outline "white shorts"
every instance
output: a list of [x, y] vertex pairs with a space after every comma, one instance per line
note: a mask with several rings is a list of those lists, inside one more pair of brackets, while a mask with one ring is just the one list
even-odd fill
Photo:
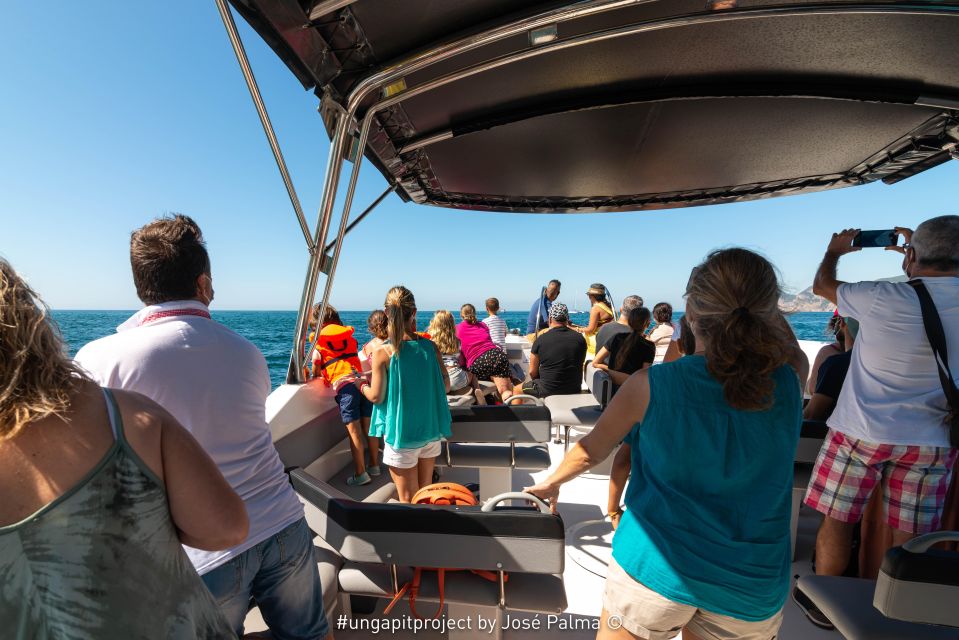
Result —
[[747, 621], [711, 612], [692, 606], [672, 601], [645, 586], [627, 573], [616, 561], [611, 559], [609, 566], [603, 601], [603, 605], [609, 620], [640, 638], [651, 640], [665, 640], [676, 637], [684, 627], [704, 640], [770, 640], [776, 637], [782, 621], [782, 610], [763, 621]]
[[387, 443], [384, 442], [383, 455], [383, 463], [388, 466], [400, 469], [407, 469], [415, 467], [421, 458], [435, 458], [440, 454], [442, 449], [440, 440], [436, 440], [422, 447], [410, 449], [395, 449]]

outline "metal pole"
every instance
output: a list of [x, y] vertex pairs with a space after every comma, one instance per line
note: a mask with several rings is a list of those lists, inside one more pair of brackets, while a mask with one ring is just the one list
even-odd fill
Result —
[[359, 151], [354, 162], [345, 198], [340, 224], [333, 254], [329, 268], [320, 305], [319, 317], [322, 319], [328, 306], [339, 258], [343, 244], [343, 240], [349, 220], [349, 216], [361, 166], [364, 156], [363, 152], [371, 125], [375, 113], [369, 112], [363, 121], [358, 141], [358, 147]]
[[242, 43], [234, 20], [225, 0], [215, 0], [222, 20], [227, 31], [230, 42], [239, 64], [276, 162], [311, 255], [315, 250], [315, 246], [299, 200], [294, 187], [277, 139]]
[[[330, 223], [342, 165], [345, 140], [349, 139], [347, 132], [350, 120], [345, 113], [341, 113], [336, 123], [333, 138], [331, 142], [322, 198], [318, 214], [317, 234], [314, 240], [314, 247], [324, 246]], [[302, 293], [294, 339], [293, 354], [287, 378], [287, 383], [303, 382], [303, 371], [304, 361], [303, 346], [306, 335], [309, 316], [323, 258], [318, 251], [314, 251], [310, 257], [307, 276]]]
[[[387, 197], [387, 196], [395, 191], [397, 185], [391, 185], [379, 196], [359, 215], [353, 220], [346, 229], [344, 235], [347, 235]], [[330, 243], [325, 247], [324, 254], [328, 253], [336, 245], [336, 241]]]

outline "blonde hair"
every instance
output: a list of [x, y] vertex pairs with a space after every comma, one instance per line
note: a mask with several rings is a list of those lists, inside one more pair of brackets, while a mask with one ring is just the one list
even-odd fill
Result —
[[771, 374], [788, 361], [789, 331], [778, 306], [781, 291], [774, 267], [764, 258], [753, 252], [738, 247], [712, 253], [694, 271], [687, 286], [687, 308], [698, 335], [704, 339], [707, 370], [723, 385], [724, 398], [729, 405], [740, 410], [762, 410], [772, 406], [775, 384]]
[[474, 324], [477, 322], [476, 311], [475, 307], [471, 303], [463, 304], [460, 310], [460, 315], [462, 319], [469, 324]]
[[48, 309], [39, 297], [14, 270], [6, 260], [0, 258], [0, 439], [10, 439], [30, 423], [54, 415], [62, 415], [69, 409], [71, 398], [85, 377], [79, 367], [68, 358], [58, 327], [50, 318]]
[[387, 318], [387, 333], [389, 341], [395, 353], [399, 353], [410, 320], [415, 318], [416, 305], [413, 293], [403, 286], [394, 286], [387, 294], [383, 308]]
[[432, 341], [436, 344], [439, 349], [440, 353], [446, 355], [458, 352], [461, 348], [461, 343], [455, 332], [455, 323], [452, 314], [446, 310], [437, 310], [429, 325], [428, 332]]

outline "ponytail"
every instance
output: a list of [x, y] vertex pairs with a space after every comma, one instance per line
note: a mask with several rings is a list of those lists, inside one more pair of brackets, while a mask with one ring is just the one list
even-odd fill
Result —
[[462, 306], [460, 310], [460, 314], [462, 319], [469, 324], [476, 324], [477, 320], [475, 307], [471, 304], [467, 303]]
[[621, 367], [628, 361], [631, 354], [645, 339], [644, 333], [649, 324], [651, 315], [649, 309], [645, 307], [637, 307], [630, 310], [627, 317], [628, 324], [632, 330], [630, 334], [625, 337], [622, 344], [618, 350], [612, 363], [612, 369], [616, 371], [622, 371]]
[[731, 407], [741, 410], [762, 410], [772, 406], [775, 387], [773, 373], [788, 361], [790, 333], [777, 304], [781, 293], [774, 267], [765, 259], [749, 250], [734, 248], [713, 253], [694, 272], [687, 287], [687, 307], [697, 325], [697, 333], [704, 339], [707, 371], [723, 386], [724, 398]]
[[387, 294], [384, 306], [387, 322], [387, 336], [395, 354], [399, 353], [410, 320], [416, 313], [415, 300], [411, 291], [402, 286], [394, 286]]

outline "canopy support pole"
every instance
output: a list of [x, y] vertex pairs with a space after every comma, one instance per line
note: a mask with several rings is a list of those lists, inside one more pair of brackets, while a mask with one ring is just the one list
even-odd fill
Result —
[[[378, 207], [387, 196], [396, 190], [396, 185], [390, 185], [374, 201], [347, 226], [345, 230], [344, 236], [349, 234], [355, 227], [377, 207]], [[328, 254], [338, 242], [334, 241], [326, 245], [324, 253]]]
[[231, 12], [225, 0], [215, 0], [219, 12], [227, 32], [232, 47], [240, 67], [263, 128], [266, 135], [295, 213], [308, 247], [309, 252], [313, 254], [316, 250], [316, 245], [313, 240], [301, 206], [263, 100]]

